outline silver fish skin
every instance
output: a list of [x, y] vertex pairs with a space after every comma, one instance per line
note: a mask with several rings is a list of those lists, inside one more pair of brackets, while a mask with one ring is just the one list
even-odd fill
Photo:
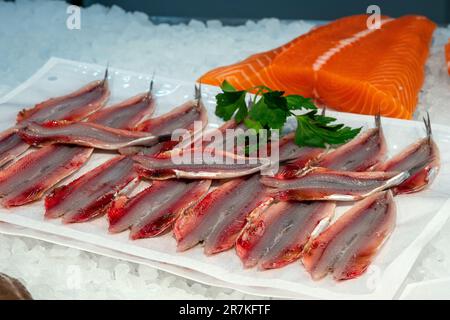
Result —
[[133, 161], [129, 157], [123, 156], [118, 156], [106, 162], [66, 185], [56, 188], [46, 197], [45, 202], [46, 211], [45, 218], [55, 218], [63, 216], [63, 223], [71, 223], [88, 221], [106, 213], [107, 209], [120, 192], [125, 191], [131, 191], [133, 186], [139, 181], [136, 173], [133, 169]]
[[230, 153], [221, 153], [217, 152], [216, 155], [220, 155], [223, 164], [209, 163], [200, 158], [198, 162], [183, 164], [185, 163], [177, 164], [173, 159], [173, 153], [164, 154], [157, 157], [140, 155], [132, 157], [138, 164], [137, 169], [141, 177], [148, 179], [163, 180], [175, 178], [192, 179], [225, 179], [243, 177], [258, 172], [267, 168], [271, 165], [270, 159], [260, 158], [254, 158], [240, 157]]
[[317, 237], [313, 241], [305, 250], [302, 259], [303, 264], [314, 280], [321, 279], [331, 272], [335, 280], [346, 280], [358, 277], [364, 273], [382, 246], [391, 234], [395, 227], [396, 219], [396, 206], [391, 191], [377, 193], [357, 203]]
[[100, 80], [94, 81], [74, 92], [67, 95], [49, 99], [36, 105], [30, 109], [21, 111], [17, 117], [17, 123], [30, 122], [34, 122], [41, 123], [56, 120], [79, 121], [100, 109], [105, 105], [110, 95], [107, 78], [108, 78], [108, 73], [106, 70], [104, 79]]
[[409, 177], [409, 172], [357, 172], [335, 171], [322, 168], [312, 168], [301, 176], [291, 179], [281, 179], [274, 177], [262, 177], [260, 181], [268, 187], [275, 188], [269, 192], [281, 200], [296, 200], [300, 201], [307, 200], [353, 201], [362, 199], [376, 193], [396, 186], [400, 184]]
[[260, 269], [267, 269], [280, 268], [295, 261], [300, 258], [303, 249], [310, 239], [313, 232], [322, 220], [326, 219], [330, 220], [334, 214], [335, 202], [319, 201], [305, 202], [289, 201], [282, 201], [273, 204], [264, 210], [255, 210], [251, 215], [249, 222], [243, 230], [236, 242], [236, 251], [246, 269], [257, 265]]
[[349, 171], [353, 171], [357, 172], [369, 170], [373, 167], [382, 162], [386, 158], [387, 150], [387, 146], [381, 125], [381, 118], [378, 114], [375, 118], [376, 127], [365, 131], [357, 137], [349, 142], [328, 153], [323, 155], [313, 166], [325, 167], [332, 170]]
[[374, 170], [387, 171], [409, 171], [410, 177], [393, 189], [395, 194], [412, 193], [421, 191], [430, 185], [438, 174], [440, 167], [440, 154], [439, 149], [432, 137], [431, 126], [429, 115], [428, 118], [424, 118], [424, 121], [427, 133], [427, 137], [416, 142], [407, 147], [401, 152], [386, 162], [378, 165]]
[[112, 128], [93, 123], [85, 122], [67, 122], [50, 122], [42, 125], [35, 123], [30, 123], [20, 130], [19, 133], [23, 140], [33, 145], [52, 144], [56, 143], [65, 144], [70, 144], [107, 150], [117, 150], [124, 147], [140, 145], [143, 146], [151, 146], [166, 138], [164, 137], [158, 137], [150, 134]]

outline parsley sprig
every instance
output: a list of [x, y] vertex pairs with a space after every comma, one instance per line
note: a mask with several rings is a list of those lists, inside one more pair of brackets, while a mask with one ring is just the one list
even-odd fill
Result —
[[[351, 128], [341, 124], [333, 124], [336, 120], [335, 118], [319, 114], [317, 108], [311, 99], [303, 97], [299, 95], [284, 95], [284, 91], [276, 91], [264, 86], [259, 86], [239, 91], [234, 88], [230, 83], [225, 80], [221, 85], [222, 92], [216, 95], [217, 104], [215, 114], [224, 120], [227, 121], [233, 118], [238, 123], [244, 122], [247, 127], [257, 131], [261, 129], [282, 129], [286, 122], [288, 117], [293, 116], [297, 118], [297, 127], [295, 137], [295, 141], [299, 146], [322, 147], [329, 145], [338, 145], [346, 142], [352, 139], [360, 132], [361, 128]], [[251, 103], [247, 103], [246, 99], [248, 92], [256, 92]], [[308, 111], [299, 115], [298, 111]]]

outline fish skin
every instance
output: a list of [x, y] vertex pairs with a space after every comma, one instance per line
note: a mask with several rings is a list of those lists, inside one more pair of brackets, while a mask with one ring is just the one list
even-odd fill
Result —
[[[175, 164], [172, 160], [173, 153], [160, 154], [158, 157], [153, 156], [137, 155], [132, 158], [138, 163], [136, 168], [142, 178], [158, 180], [163, 180], [175, 178], [192, 179], [221, 179], [236, 178], [249, 175], [265, 169], [269, 167], [271, 163], [268, 159], [257, 159], [240, 157], [230, 153], [217, 151], [216, 155], [221, 154], [224, 164], [205, 163], [202, 158], [202, 163], [198, 164]], [[250, 163], [254, 160], [255, 163]]]
[[[104, 106], [110, 95], [109, 87], [107, 79], [92, 82], [78, 90], [67, 95], [49, 99], [43, 102], [36, 104], [32, 109], [25, 109], [20, 112], [17, 117], [17, 122], [20, 123], [30, 121], [40, 123], [55, 120], [80, 121]], [[77, 99], [82, 101], [77, 101]]]
[[244, 90], [259, 85], [265, 85], [274, 90], [280, 90], [290, 94], [296, 94], [315, 99], [319, 102], [340, 111], [367, 114], [375, 114], [380, 113], [385, 116], [407, 119], [411, 119], [417, 104], [418, 96], [424, 80], [424, 66], [428, 56], [432, 36], [436, 26], [433, 22], [422, 16], [409, 15], [394, 19], [381, 15], [381, 29], [367, 29], [367, 15], [356, 15], [339, 19], [325, 25], [315, 28], [309, 32], [276, 49], [253, 55], [242, 61], [232, 65], [218, 68], [207, 73], [198, 80], [203, 83], [219, 86], [225, 79], [238, 90]]
[[319, 280], [331, 272], [335, 280], [345, 280], [355, 278], [365, 272], [380, 248], [392, 232], [396, 222], [396, 208], [391, 191], [385, 191], [371, 196], [357, 203], [334, 223], [313, 240], [311, 244], [305, 251], [301, 261], [314, 280]]
[[[322, 168], [312, 168], [300, 176], [292, 179], [281, 179], [274, 177], [262, 177], [261, 182], [267, 186], [273, 188], [269, 193], [281, 200], [296, 200], [300, 201], [307, 200], [319, 200], [350, 201], [359, 200], [372, 194], [398, 185], [405, 180], [409, 176], [408, 172], [357, 172], [335, 171]], [[327, 183], [329, 186], [319, 186], [320, 183]]]
[[383, 171], [396, 171], [401, 170], [410, 172], [410, 177], [393, 189], [394, 194], [413, 193], [418, 192], [424, 189], [432, 183], [438, 172], [440, 167], [440, 158], [438, 146], [436, 144], [431, 138], [427, 137], [409, 146], [404, 150], [386, 162], [376, 167], [376, 170]]
[[67, 144], [71, 144], [107, 150], [117, 150], [125, 147], [138, 145], [151, 146], [160, 141], [162, 137], [159, 137], [144, 133], [112, 128], [95, 123], [83, 122], [51, 121], [41, 125], [34, 123], [29, 123], [20, 129], [19, 133], [23, 140], [32, 145], [52, 144], [56, 143]]
[[42, 148], [27, 155], [2, 171], [0, 171], [0, 202], [2, 206], [7, 207], [20, 206], [40, 199], [46, 192], [63, 179], [79, 169], [90, 157], [93, 150], [84, 148], [67, 146], [57, 146], [55, 145]]
[[151, 133], [155, 135], [171, 135], [174, 130], [182, 128], [192, 132], [194, 128], [193, 124], [195, 121], [201, 121], [203, 128], [207, 123], [207, 112], [202, 102], [197, 100], [191, 100], [158, 117], [149, 119], [143, 122], [136, 127], [136, 131]]
[[20, 137], [17, 133], [19, 127], [15, 127], [4, 131], [4, 132], [0, 133], [0, 169], [18, 157], [30, 148], [29, 144], [25, 143]]
[[342, 146], [320, 158], [315, 165], [333, 170], [350, 171], [359, 172], [369, 170], [385, 159], [387, 151], [387, 146], [381, 127], [367, 130], [356, 138]]
[[[185, 211], [176, 221], [174, 227], [174, 235], [177, 241], [177, 251], [183, 251], [188, 250], [200, 242], [205, 241], [205, 253], [209, 255], [224, 251], [232, 248], [237, 237], [241, 230], [245, 225], [247, 216], [255, 207], [262, 206], [270, 202], [272, 198], [266, 196], [258, 180], [258, 176], [254, 176], [249, 178], [234, 179], [226, 182], [206, 195], [200, 202]], [[227, 223], [232, 219], [233, 223]]]
[[55, 218], [63, 216], [63, 222], [67, 223], [82, 222], [90, 220], [105, 213], [112, 200], [116, 198], [119, 192], [135, 184], [138, 180], [137, 174], [133, 169], [133, 161], [129, 157], [123, 156], [117, 156], [113, 158], [66, 185], [55, 189], [45, 198], [45, 206], [46, 210], [45, 215], [46, 218]]
[[92, 114], [87, 120], [87, 121], [118, 129], [128, 130], [132, 130], [144, 119], [152, 115], [155, 109], [155, 100], [150, 93], [146, 92], [135, 96], [114, 105], [105, 108]]
[[303, 249], [310, 239], [312, 233], [323, 219], [331, 219], [334, 213], [335, 206], [334, 202], [321, 201], [309, 202], [284, 201], [275, 203], [264, 210], [256, 210], [251, 215], [250, 221], [243, 230], [236, 242], [236, 252], [242, 261], [245, 268], [250, 268], [257, 265], [261, 269], [267, 269], [280, 268], [297, 260], [301, 255]]
[[[60, 145], [48, 145], [30, 153], [20, 159], [15, 163], [0, 173], [1, 181], [0, 185], [7, 185], [13, 181], [17, 175], [23, 181], [27, 181], [27, 184], [16, 185], [14, 189], [2, 194], [0, 192], [1, 204], [6, 207], [23, 205], [38, 200], [49, 190], [55, 185], [81, 168], [89, 159], [94, 149], [81, 147]], [[99, 117], [96, 112], [94, 117], [90, 117], [87, 121], [94, 121], [101, 124], [124, 128], [128, 127], [141, 119], [145, 112], [150, 111], [149, 107], [139, 108], [133, 108], [133, 104], [137, 99], [133, 98], [115, 107], [108, 108], [106, 113], [102, 111]], [[124, 117], [120, 121], [114, 121], [118, 116], [122, 116], [124, 111], [128, 114]], [[25, 170], [31, 167], [37, 170]], [[40, 170], [45, 170], [39, 175]]]
[[[191, 141], [197, 132], [195, 132], [194, 121], [201, 121], [202, 129], [208, 124], [207, 112], [202, 102], [197, 100], [191, 100], [167, 113], [155, 118], [151, 118], [141, 123], [135, 127], [135, 131], [150, 133], [156, 135], [160, 135], [167, 136], [172, 135], [172, 132], [177, 129], [183, 129], [188, 131], [189, 139], [183, 136], [181, 141], [167, 141], [151, 147], [145, 147], [137, 146], [121, 148], [119, 149], [119, 153], [126, 155], [155, 155], [161, 152], [169, 151], [176, 147], [179, 149], [181, 145], [187, 146], [187, 140]], [[187, 117], [180, 117], [180, 113], [189, 115]], [[175, 122], [180, 118], [185, 122]], [[189, 111], [194, 111], [190, 113]]]
[[120, 196], [113, 204], [108, 211], [109, 227], [109, 231], [112, 233], [122, 232], [130, 228], [132, 229], [130, 236], [133, 239], [156, 236], [164, 232], [171, 227], [176, 218], [188, 207], [193, 203], [199, 201], [209, 188], [211, 181], [207, 180], [191, 181], [171, 180], [165, 181], [153, 181], [152, 185], [132, 197]]
[[[110, 95], [107, 79], [106, 81], [94, 81], [74, 92], [64, 96], [53, 98], [37, 104], [33, 108], [26, 110], [22, 110], [17, 116], [17, 121], [18, 125], [5, 131], [0, 134], [0, 168], [15, 159], [29, 149], [29, 145], [22, 140], [17, 132], [27, 121], [71, 120], [77, 121], [83, 119], [90, 114], [103, 107]], [[65, 99], [72, 99], [82, 96], [91, 90], [98, 89], [99, 94], [80, 104], [72, 107], [67, 113], [57, 109]]]

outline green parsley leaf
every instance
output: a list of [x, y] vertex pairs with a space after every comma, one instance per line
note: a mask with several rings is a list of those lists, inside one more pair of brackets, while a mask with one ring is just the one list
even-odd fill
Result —
[[297, 116], [297, 126], [295, 138], [296, 145], [304, 146], [319, 147], [323, 148], [327, 145], [336, 145], [344, 143], [354, 138], [361, 130], [361, 128], [353, 129], [342, 124], [331, 125], [329, 124], [337, 120], [335, 118], [318, 115], [316, 111], [312, 111], [306, 114]]
[[291, 110], [312, 109], [313, 110], [318, 108], [314, 105], [314, 104], [311, 98], [306, 98], [302, 96], [298, 95], [287, 95], [286, 98], [289, 110], [290, 109]]

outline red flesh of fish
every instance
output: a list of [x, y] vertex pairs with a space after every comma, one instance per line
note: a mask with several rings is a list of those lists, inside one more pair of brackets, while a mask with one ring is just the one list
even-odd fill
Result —
[[322, 278], [331, 272], [336, 280], [343, 280], [355, 278], [364, 273], [367, 268], [382, 245], [392, 232], [395, 226], [396, 216], [396, 206], [391, 192], [388, 191], [375, 194], [357, 203], [326, 230], [319, 235], [305, 251], [302, 261], [306, 269], [315, 280]]
[[156, 236], [170, 229], [175, 221], [184, 210], [200, 200], [208, 190], [211, 183], [210, 180], [187, 181], [177, 180], [168, 180], [166, 181], [154, 181], [152, 185], [131, 198], [124, 196], [118, 198], [113, 204], [108, 212], [109, 224], [110, 222], [109, 231], [113, 233], [121, 232], [131, 227], [131, 231], [130, 238], [137, 239], [152, 237]]

